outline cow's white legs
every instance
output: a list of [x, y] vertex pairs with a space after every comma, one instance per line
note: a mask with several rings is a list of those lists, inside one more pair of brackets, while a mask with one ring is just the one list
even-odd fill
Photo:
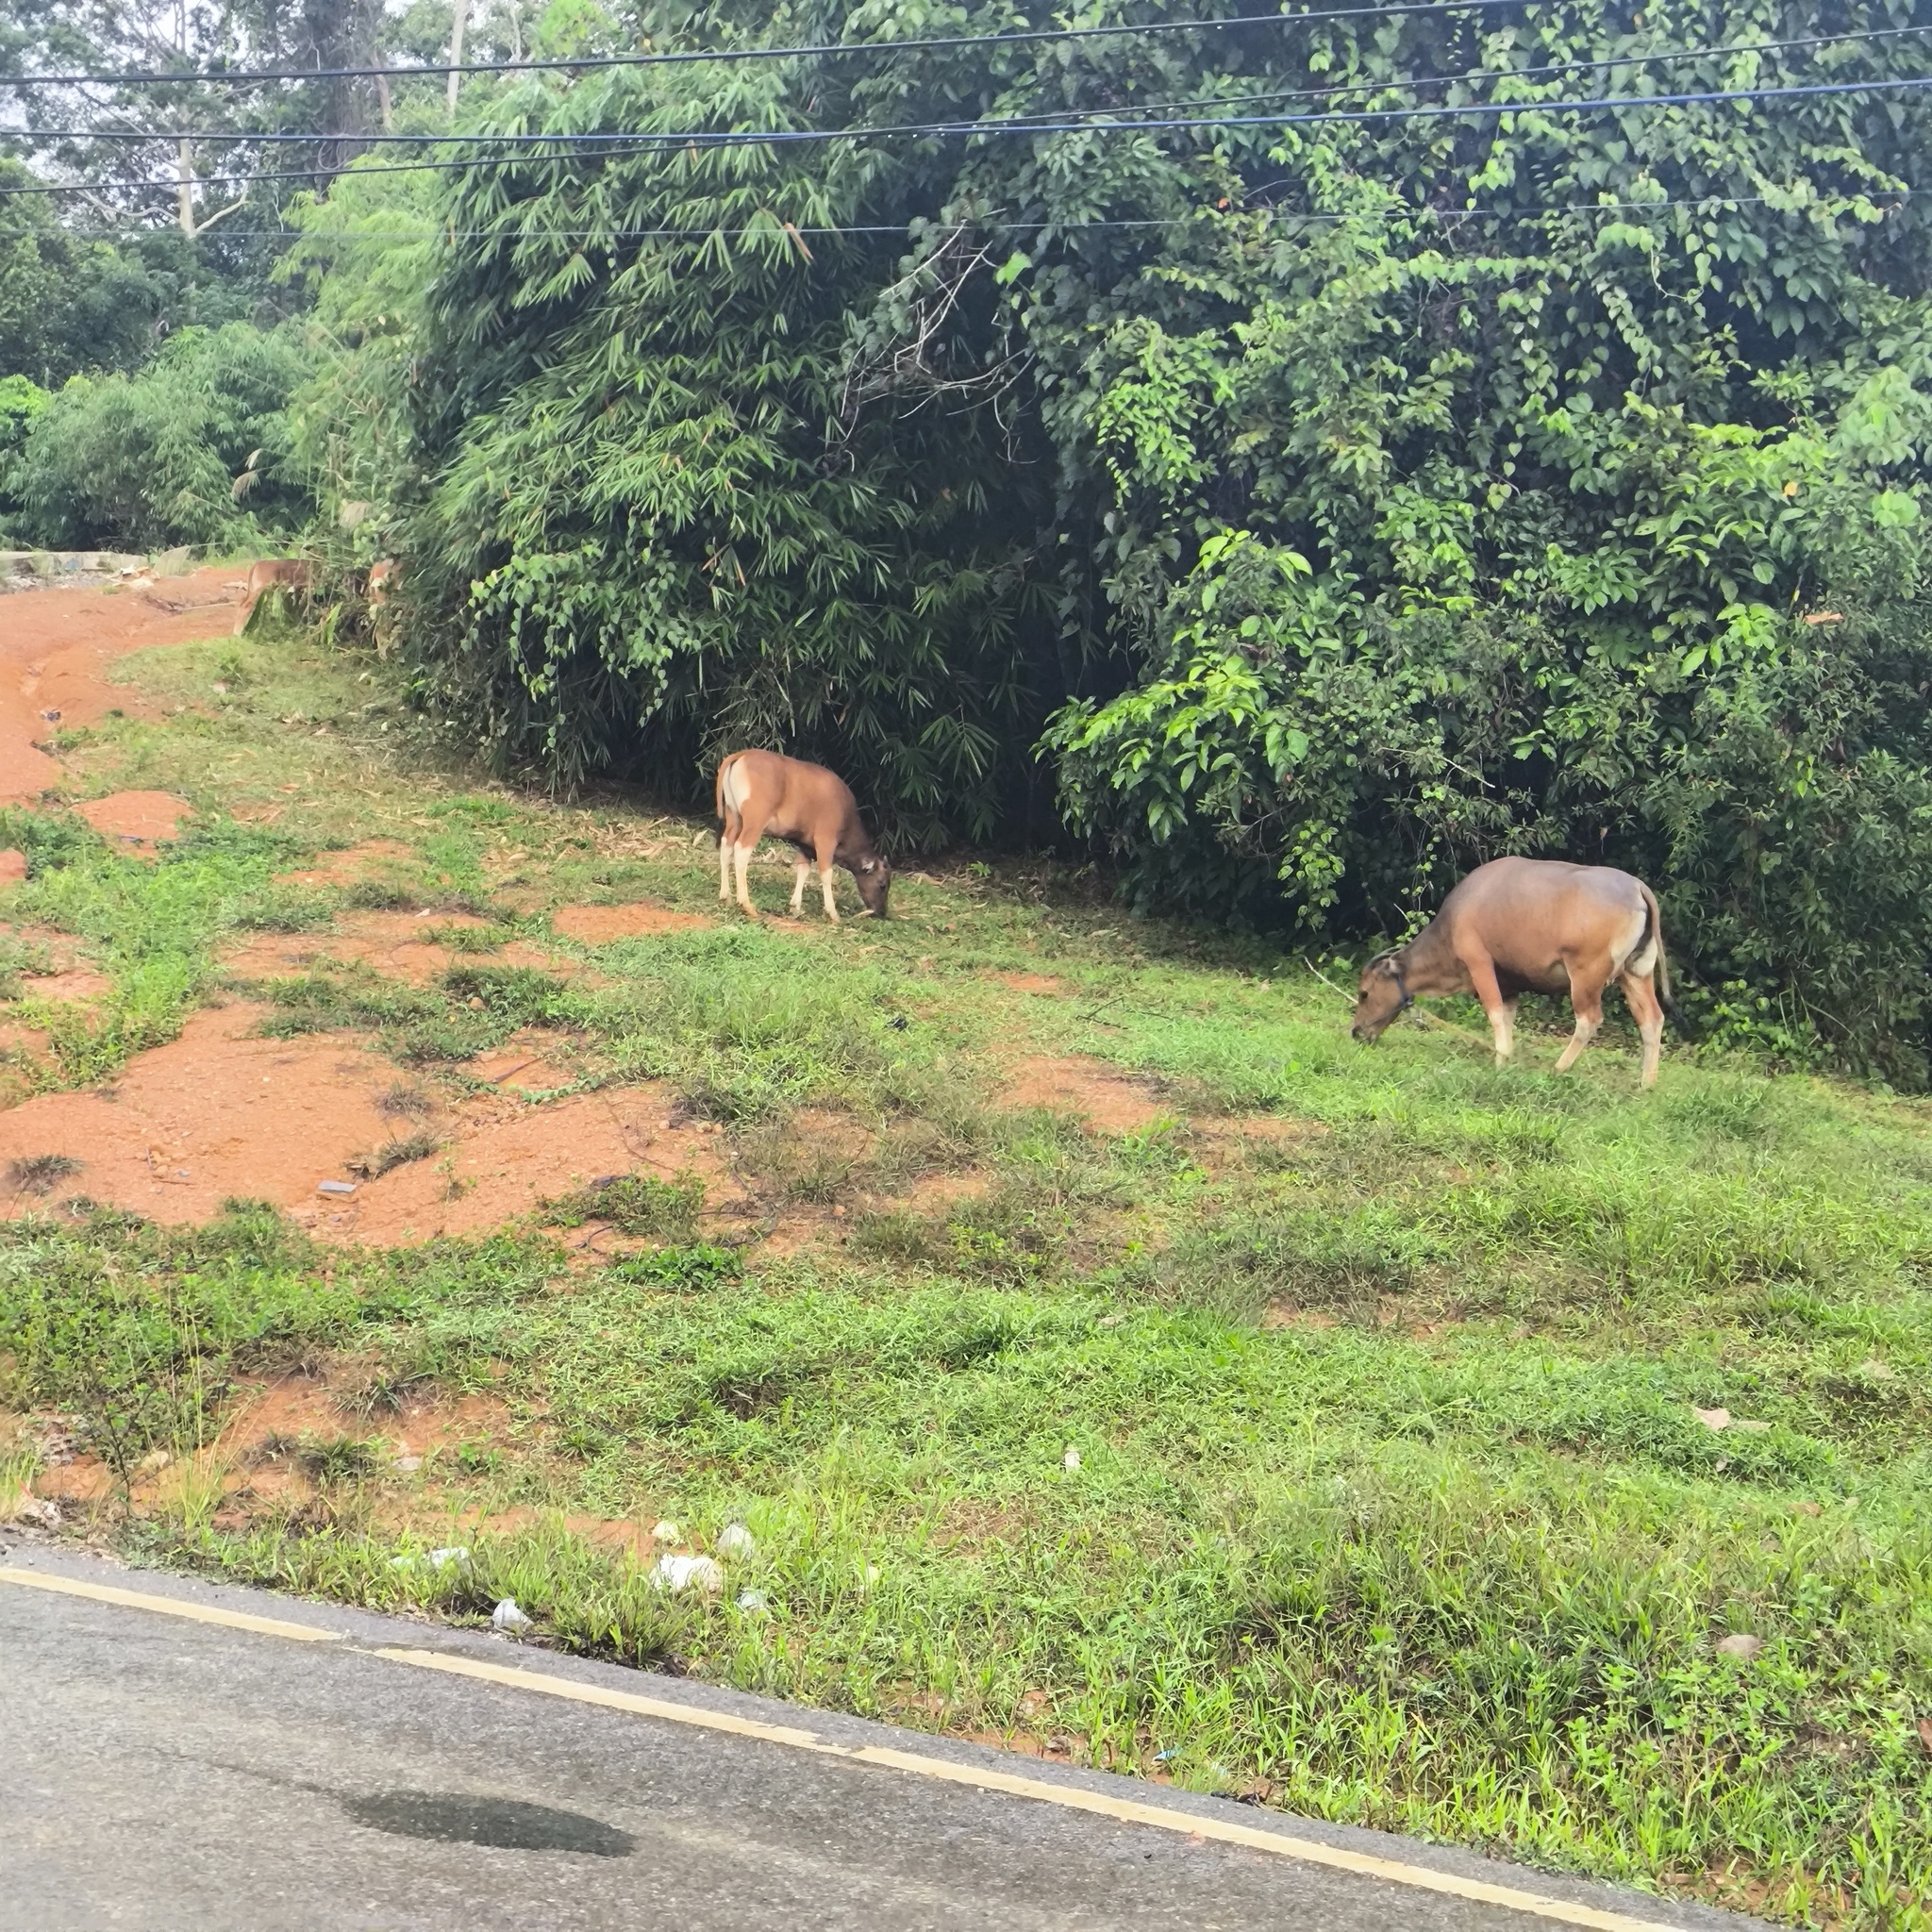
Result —
[[1464, 966], [1469, 974], [1472, 990], [1484, 1009], [1491, 1027], [1496, 1065], [1500, 1067], [1506, 1064], [1513, 1049], [1513, 1026], [1516, 1002], [1502, 995], [1492, 961], [1486, 957], [1464, 958]]
[[803, 899], [810, 871], [809, 861], [801, 854], [795, 860], [794, 873], [794, 886], [790, 905], [790, 916], [794, 919], [802, 917]]
[[1632, 1014], [1637, 1022], [1642, 1045], [1641, 1085], [1645, 1088], [1653, 1087], [1657, 1076], [1663, 1024], [1663, 1010], [1656, 993], [1652, 974], [1625, 973], [1620, 980]]
[[1514, 1039], [1514, 1025], [1518, 1003], [1514, 997], [1501, 1001], [1496, 1008], [1490, 1013], [1496, 1061], [1499, 1066], [1507, 1062], [1513, 1054]]
[[734, 846], [733, 829], [728, 822], [720, 835], [719, 847], [720, 879], [718, 895], [721, 903], [729, 904], [731, 897], [731, 857]]
[[832, 923], [841, 923], [841, 917], [836, 906], [833, 879], [833, 867], [828, 864], [821, 866], [820, 876], [824, 907], [826, 917]]
[[1602, 987], [1580, 984], [1573, 977], [1572, 986], [1572, 1006], [1575, 1017], [1573, 1038], [1560, 1056], [1556, 1068], [1556, 1072], [1565, 1072], [1574, 1064], [1594, 1038], [1602, 1024]]
[[755, 919], [758, 915], [748, 891], [747, 870], [758, 841], [754, 840], [750, 844], [741, 843], [735, 847], [736, 866], [736, 895], [739, 905], [745, 913]]

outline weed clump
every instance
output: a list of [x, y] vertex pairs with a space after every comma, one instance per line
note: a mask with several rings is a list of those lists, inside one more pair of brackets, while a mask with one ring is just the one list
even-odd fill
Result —
[[684, 1292], [700, 1291], [741, 1278], [743, 1263], [736, 1250], [713, 1244], [702, 1242], [660, 1248], [624, 1259], [612, 1271], [621, 1280]]
[[365, 1179], [375, 1179], [404, 1165], [430, 1158], [440, 1150], [441, 1143], [435, 1134], [427, 1130], [420, 1130], [406, 1136], [392, 1139], [369, 1154], [347, 1162], [349, 1171]]
[[57, 1152], [13, 1159], [6, 1171], [8, 1189], [18, 1194], [43, 1196], [52, 1192], [60, 1182], [81, 1172], [84, 1165], [79, 1159]]
[[705, 1198], [704, 1183], [696, 1175], [685, 1175], [673, 1182], [654, 1175], [608, 1176], [545, 1204], [545, 1221], [552, 1226], [575, 1227], [592, 1220], [608, 1222], [620, 1234], [683, 1244], [694, 1241]]

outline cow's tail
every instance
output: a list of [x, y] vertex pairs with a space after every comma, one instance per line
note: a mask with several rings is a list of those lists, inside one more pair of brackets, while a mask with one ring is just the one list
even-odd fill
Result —
[[[1655, 944], [1655, 959], [1653, 983], [1660, 1004], [1666, 1013], [1681, 1026], [1683, 1023], [1681, 1012], [1672, 993], [1658, 904], [1653, 891], [1640, 880], [1639, 887], [1646, 909], [1647, 936]], [[1640, 940], [1639, 953], [1643, 949]]]
[[733, 756], [728, 755], [721, 760], [717, 769], [714, 785], [714, 810], [718, 836], [721, 843], [724, 838], [726, 820], [724, 794], [724, 784], [726, 773], [733, 761]]

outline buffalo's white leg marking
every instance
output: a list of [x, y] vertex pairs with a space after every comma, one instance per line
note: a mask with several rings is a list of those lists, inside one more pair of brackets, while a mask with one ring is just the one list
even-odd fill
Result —
[[810, 871], [809, 861], [801, 854], [794, 861], [794, 885], [790, 907], [791, 916], [795, 919], [802, 917], [803, 899]]
[[[820, 875], [824, 911], [828, 920], [840, 924], [841, 918], [836, 907], [833, 881], [833, 867], [826, 865], [821, 871]], [[801, 868], [800, 878], [800, 889], [802, 892], [805, 874]]]
[[1503, 1001], [1497, 1009], [1489, 1015], [1492, 1028], [1495, 1057], [1499, 1066], [1508, 1060], [1513, 1053], [1513, 1030], [1517, 1008], [1517, 999], [1511, 998]]
[[737, 896], [738, 902], [746, 913], [756, 917], [756, 909], [751, 900], [748, 890], [747, 870], [757, 843], [755, 840], [750, 845], [740, 843], [735, 847]]

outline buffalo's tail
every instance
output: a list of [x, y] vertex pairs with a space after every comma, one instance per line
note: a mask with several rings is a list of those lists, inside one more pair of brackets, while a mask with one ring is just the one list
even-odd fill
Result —
[[1658, 904], [1653, 891], [1640, 880], [1639, 887], [1644, 902], [1649, 933], [1655, 944], [1654, 986], [1663, 1010], [1681, 1026], [1684, 1023], [1681, 1012], [1672, 993]]

